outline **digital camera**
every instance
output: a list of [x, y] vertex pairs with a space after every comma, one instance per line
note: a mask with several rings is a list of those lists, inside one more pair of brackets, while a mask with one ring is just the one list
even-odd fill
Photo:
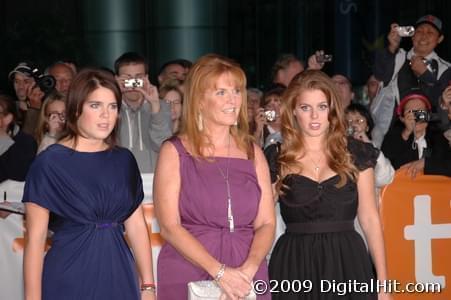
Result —
[[414, 26], [400, 26], [396, 28], [397, 31], [399, 36], [402, 37], [412, 37], [414, 35], [415, 31], [415, 30]]
[[346, 129], [346, 135], [352, 137], [354, 135], [355, 129], [353, 126], [348, 126]]
[[133, 79], [127, 79], [124, 81], [124, 85], [126, 88], [130, 88], [143, 87], [144, 82], [143, 79], [135, 78], [131, 78]]
[[273, 110], [268, 110], [264, 112], [266, 119], [269, 122], [273, 122], [276, 118], [276, 112]]
[[331, 62], [333, 59], [333, 55], [329, 54], [321, 54], [323, 55], [318, 55], [316, 56], [316, 60], [318, 63], [322, 63]]
[[414, 114], [415, 122], [419, 123], [423, 122], [429, 122], [431, 118], [429, 111], [423, 110], [413, 110], [412, 113]]

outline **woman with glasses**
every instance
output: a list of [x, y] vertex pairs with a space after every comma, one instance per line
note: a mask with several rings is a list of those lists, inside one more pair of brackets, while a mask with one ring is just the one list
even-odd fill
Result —
[[38, 152], [39, 153], [46, 149], [49, 146], [57, 142], [58, 139], [65, 127], [66, 119], [65, 112], [66, 114], [65, 96], [55, 91], [50, 94], [45, 100], [42, 106], [40, 114], [36, 131], [36, 139], [39, 143]]
[[[371, 132], [374, 127], [374, 122], [367, 108], [360, 104], [350, 104], [346, 109], [347, 134], [352, 137], [365, 143], [369, 143], [373, 144], [371, 138]], [[394, 170], [390, 162], [380, 150], [379, 152], [374, 172], [375, 176], [375, 184], [376, 190], [392, 182], [394, 175]]]
[[281, 97], [286, 87], [279, 85], [275, 85], [263, 94], [260, 104], [260, 107], [256, 112], [255, 120], [256, 128], [253, 135], [258, 144], [264, 148], [271, 144], [273, 144], [281, 141], [280, 130], [281, 123], [280, 122], [280, 117]]
[[164, 99], [166, 102], [170, 104], [171, 113], [172, 129], [172, 133], [177, 133], [179, 129], [180, 125], [182, 112], [183, 94], [181, 87], [181, 82], [176, 79], [168, 79], [162, 83], [159, 89], [159, 94], [160, 98]]

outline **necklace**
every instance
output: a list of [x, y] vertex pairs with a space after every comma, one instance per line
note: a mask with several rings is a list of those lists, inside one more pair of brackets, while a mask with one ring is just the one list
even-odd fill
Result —
[[321, 158], [317, 161], [319, 162], [315, 162], [311, 156], [309, 154], [309, 159], [310, 159], [314, 166], [314, 170], [317, 174], [318, 173], [320, 169], [319, 164], [321, 163], [321, 159], [323, 158], [319, 157]]
[[230, 232], [234, 232], [234, 218], [232, 210], [231, 196], [229, 180], [229, 171], [230, 151], [230, 146], [231, 138], [230, 133], [228, 139], [227, 154], [226, 169], [225, 174], [218, 164], [216, 164], [217, 167], [226, 184], [227, 196], [227, 202], [228, 206], [227, 213], [227, 218], [229, 225], [229, 230]]

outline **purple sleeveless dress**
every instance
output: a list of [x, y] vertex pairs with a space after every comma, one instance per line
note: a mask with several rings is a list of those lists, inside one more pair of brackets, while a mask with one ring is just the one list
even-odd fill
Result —
[[[230, 233], [227, 218], [227, 192], [226, 183], [218, 168], [218, 167], [226, 174], [227, 158], [217, 156], [213, 162], [193, 158], [186, 150], [178, 137], [174, 137], [169, 140], [177, 149], [179, 156], [180, 164], [181, 186], [179, 200], [179, 207], [182, 226], [186, 229], [205, 247], [208, 252], [220, 262], [230, 267], [239, 267], [246, 259], [254, 236], [253, 222], [257, 214], [261, 193], [257, 179], [253, 161], [239, 158], [229, 158], [229, 178], [232, 203], [232, 208], [235, 224], [235, 231]], [[162, 248], [158, 258], [158, 299], [162, 300], [179, 299], [187, 299], [187, 285], [189, 281], [212, 280], [208, 273], [188, 261], [173, 247], [167, 242]], [[268, 273], [266, 259], [260, 266], [253, 280], [268, 280]], [[261, 299], [271, 299], [269, 294], [258, 298]]]

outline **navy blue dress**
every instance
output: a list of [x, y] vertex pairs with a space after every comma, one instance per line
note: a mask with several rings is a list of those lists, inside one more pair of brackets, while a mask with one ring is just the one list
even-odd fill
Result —
[[123, 223], [141, 203], [144, 195], [139, 170], [135, 159], [130, 151], [120, 147], [98, 152], [78, 152], [59, 144], [55, 144], [39, 155], [34, 162], [27, 176], [22, 202], [32, 202], [49, 210], [52, 214], [50, 228], [54, 233], [52, 240], [52, 246], [45, 256], [42, 279], [42, 299], [140, 299], [138, 275], [132, 254], [125, 240]]

